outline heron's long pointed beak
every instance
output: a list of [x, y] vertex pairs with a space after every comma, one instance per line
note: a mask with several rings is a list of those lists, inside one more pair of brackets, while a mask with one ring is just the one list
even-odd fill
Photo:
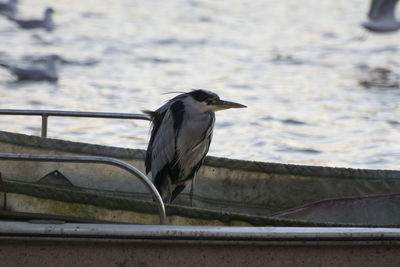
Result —
[[216, 111], [221, 110], [233, 108], [247, 108], [247, 106], [237, 103], [229, 101], [222, 100], [218, 100], [214, 105], [216, 107]]

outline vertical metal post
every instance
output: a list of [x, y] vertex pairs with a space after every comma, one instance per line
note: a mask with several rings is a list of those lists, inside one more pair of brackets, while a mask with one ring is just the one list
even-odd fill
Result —
[[48, 116], [47, 114], [43, 114], [42, 117], [41, 135], [41, 137], [47, 137], [47, 132], [48, 120]]

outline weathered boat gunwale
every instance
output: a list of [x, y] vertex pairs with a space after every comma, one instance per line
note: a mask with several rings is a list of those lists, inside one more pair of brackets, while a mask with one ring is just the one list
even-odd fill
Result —
[[[207, 206], [190, 207], [181, 202], [177, 203], [182, 205], [167, 205], [167, 215], [171, 217], [187, 216], [192, 224], [194, 219], [199, 219], [196, 223], [203, 225], [202, 219], [218, 221], [218, 224], [210, 221], [210, 225], [219, 225], [219, 221], [226, 225], [238, 225], [236, 219], [247, 224], [261, 226], [265, 225], [308, 226], [345, 226], [398, 227], [400, 222], [396, 221], [389, 223], [356, 223], [324, 221], [311, 221], [297, 219], [272, 217], [277, 212], [267, 214], [251, 213], [257, 209], [265, 209], [268, 205], [273, 207], [275, 198], [279, 201], [284, 196], [293, 198], [291, 204], [302, 205], [295, 193], [302, 193], [308, 202], [302, 204], [312, 203], [314, 196], [308, 193], [310, 184], [315, 186], [313, 190], [320, 189], [325, 190], [318, 197], [332, 199], [331, 189], [333, 188], [345, 197], [353, 195], [348, 193], [357, 193], [361, 189], [360, 193], [379, 194], [389, 194], [396, 193], [400, 187], [400, 172], [387, 170], [366, 170], [271, 163], [238, 160], [212, 157], [207, 157], [197, 184], [203, 186], [201, 194], [195, 195], [195, 202]], [[0, 132], [0, 143], [5, 144], [5, 150], [19, 151], [20, 149], [34, 153], [38, 151], [48, 151], [52, 154], [75, 154], [113, 157], [129, 161], [136, 160], [134, 164], [141, 165], [145, 155], [145, 151], [138, 149], [132, 149], [90, 144], [4, 132]], [[244, 202], [230, 194], [228, 199], [222, 196], [222, 201], [215, 197], [226, 188], [233, 192], [242, 191], [246, 186], [252, 195], [251, 183], [262, 186], [268, 190], [272, 187], [273, 198], [267, 199], [263, 202]], [[98, 195], [105, 195], [111, 199], [100, 200], [99, 196], [93, 197], [94, 203], [77, 197], [73, 201], [85, 204], [93, 204], [106, 203], [105, 206], [114, 209], [123, 208], [130, 211], [129, 204], [133, 204], [133, 200], [129, 200], [129, 192], [124, 193], [119, 190], [113, 191], [97, 190]], [[137, 197], [136, 204], [137, 209], [152, 213], [151, 200], [142, 193], [134, 191]], [[23, 192], [19, 189], [15, 189], [15, 193], [23, 193], [34, 197], [68, 201], [68, 197], [59, 196], [55, 197], [50, 193], [42, 194], [33, 194], [27, 191]], [[13, 174], [13, 169], [3, 165], [4, 169], [8, 169], [8, 175]], [[59, 191], [61, 187], [54, 189], [48, 188], [52, 193]], [[73, 183], [75, 190], [80, 188], [79, 184]], [[24, 181], [19, 177], [14, 175], [13, 178], [19, 181]], [[216, 190], [213, 186], [218, 183], [220, 187]], [[293, 205], [280, 210], [290, 210]], [[279, 190], [286, 189], [281, 196]], [[120, 200], [110, 201], [113, 197]], [[42, 176], [35, 176], [36, 180]], [[16, 180], [9, 180], [13, 184]], [[335, 184], [341, 184], [338, 188]], [[139, 202], [144, 199], [148, 201]], [[184, 192], [182, 197], [186, 197]], [[262, 198], [265, 196], [257, 195]]]
[[[295, 174], [300, 176], [319, 177], [325, 177], [351, 179], [361, 178], [366, 179], [375, 179], [380, 177], [389, 179], [400, 178], [400, 170], [374, 170], [349, 168], [331, 167], [304, 165], [274, 163], [255, 161], [246, 161], [235, 159], [231, 159], [220, 157], [206, 156], [204, 164], [213, 167], [224, 167], [229, 166], [230, 169], [235, 169], [247, 171], [262, 172], [266, 172], [272, 174]], [[72, 153], [86, 153], [91, 155], [135, 159], [144, 159], [146, 151], [141, 149], [125, 148], [68, 141], [64, 140], [48, 138], [43, 138], [36, 136], [30, 136], [28, 141], [27, 135], [2, 131], [0, 131], [0, 142], [4, 142], [12, 144], [45, 149], [52, 149]]]

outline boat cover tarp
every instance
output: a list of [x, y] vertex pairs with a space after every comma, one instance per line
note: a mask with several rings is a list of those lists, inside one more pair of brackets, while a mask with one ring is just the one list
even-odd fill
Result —
[[[208, 156], [196, 177], [193, 206], [190, 208], [189, 189], [185, 190], [167, 210], [167, 215], [177, 215], [184, 210], [185, 216], [189, 217], [192, 210], [195, 218], [207, 214], [220, 221], [236, 221], [230, 217], [238, 215], [253, 219], [249, 224], [267, 224], [270, 219], [287, 222], [308, 223], [354, 224], [395, 226], [400, 225], [399, 202], [396, 194], [400, 194], [400, 171], [339, 168], [245, 161]], [[76, 202], [76, 196], [72, 191], [80, 190], [89, 191], [97, 196], [101, 195], [120, 199], [121, 210], [129, 209], [128, 205], [121, 205], [128, 199], [149, 210], [156, 213], [151, 195], [141, 182], [125, 171], [112, 166], [95, 164], [22, 162], [0, 161], [0, 171], [14, 190], [17, 195], [26, 194], [27, 188], [20, 192], [15, 188], [23, 188], [15, 184], [49, 186], [55, 170], [66, 181], [47, 191], [46, 198], [51, 198], [48, 193], [60, 188], [71, 190], [71, 197], [62, 201]], [[25, 135], [0, 131], [0, 153], [11, 153], [69, 155], [87, 155], [111, 157], [122, 160], [144, 171], [144, 150], [97, 145]], [[96, 203], [92, 201], [91, 205], [98, 207], [104, 204]], [[373, 218], [374, 213], [379, 214], [380, 220]], [[119, 204], [113, 205], [110, 209], [116, 209]], [[176, 223], [188, 223], [177, 220]]]

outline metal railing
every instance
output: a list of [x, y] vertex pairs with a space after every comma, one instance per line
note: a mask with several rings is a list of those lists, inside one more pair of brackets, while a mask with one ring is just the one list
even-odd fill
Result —
[[21, 161], [53, 162], [80, 163], [85, 163], [106, 164], [115, 166], [123, 169], [134, 175], [142, 181], [151, 191], [157, 203], [160, 216], [160, 224], [162, 225], [166, 223], [166, 216], [165, 207], [162, 198], [153, 184], [144, 174], [137, 169], [131, 165], [122, 161], [113, 158], [93, 156], [71, 156], [49, 155], [22, 154], [0, 153], [0, 160]]
[[48, 116], [67, 117], [74, 117], [95, 118], [99, 118], [122, 119], [132, 119], [145, 120], [149, 120], [149, 118], [143, 114], [123, 113], [98, 112], [71, 111], [46, 110], [34, 110], [12, 109], [0, 109], [0, 115], [14, 115], [37, 116], [41, 116], [42, 120], [41, 129], [41, 137], [47, 137], [48, 121]]

